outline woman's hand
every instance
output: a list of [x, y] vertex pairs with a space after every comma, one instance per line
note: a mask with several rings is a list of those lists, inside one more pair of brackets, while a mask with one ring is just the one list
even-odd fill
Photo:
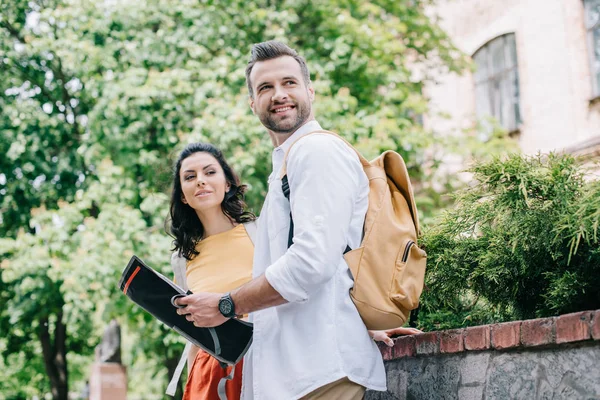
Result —
[[390, 336], [397, 335], [411, 335], [423, 333], [423, 332], [415, 328], [398, 327], [393, 329], [385, 330], [369, 330], [368, 333], [375, 341], [379, 341], [383, 342], [390, 347], [394, 346], [394, 342]]

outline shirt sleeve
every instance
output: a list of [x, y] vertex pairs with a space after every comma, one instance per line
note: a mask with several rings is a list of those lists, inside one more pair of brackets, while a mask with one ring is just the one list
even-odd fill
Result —
[[303, 302], [308, 300], [309, 296], [332, 278], [336, 272], [347, 244], [347, 239], [355, 205], [361, 189], [361, 176], [364, 177], [364, 172], [357, 156], [348, 145], [338, 138], [327, 134], [315, 134], [295, 144], [288, 157], [287, 172], [290, 189], [290, 205], [294, 223], [294, 233], [293, 244], [284, 255], [266, 269], [265, 276], [273, 288], [285, 299], [290, 302]]

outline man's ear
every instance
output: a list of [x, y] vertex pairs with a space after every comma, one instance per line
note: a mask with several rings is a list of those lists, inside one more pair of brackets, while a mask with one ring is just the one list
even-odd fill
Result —
[[308, 88], [310, 101], [313, 102], [315, 98], [315, 91], [313, 85], [312, 87], [312, 83], [309, 83], [309, 84]]
[[249, 105], [253, 113], [253, 114], [257, 115], [256, 114], [254, 107], [254, 100], [250, 95], [248, 99]]

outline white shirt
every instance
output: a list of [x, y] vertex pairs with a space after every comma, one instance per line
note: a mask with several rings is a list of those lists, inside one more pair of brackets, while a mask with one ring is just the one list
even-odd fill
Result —
[[288, 157], [287, 172], [291, 195], [291, 207], [294, 220], [294, 244], [287, 249], [290, 220], [290, 204], [282, 192], [280, 173], [285, 153], [296, 140], [310, 132], [321, 129], [317, 121], [311, 121], [300, 128], [280, 146], [274, 149], [272, 156], [273, 171], [269, 179], [269, 189], [260, 216], [254, 257], [253, 276], [258, 277], [264, 273], [269, 282], [289, 303], [252, 313], [250, 318], [254, 324], [254, 340], [244, 361], [242, 399], [270, 400], [297, 399], [329, 383], [345, 377], [365, 387], [376, 390], [386, 390], [386, 377], [382, 357], [377, 347], [370, 337], [349, 295], [353, 282], [349, 269], [343, 258], [343, 253], [347, 245], [354, 249], [360, 245], [369, 192], [368, 181], [356, 154], [340, 139], [328, 134], [316, 134], [304, 139], [293, 146]]

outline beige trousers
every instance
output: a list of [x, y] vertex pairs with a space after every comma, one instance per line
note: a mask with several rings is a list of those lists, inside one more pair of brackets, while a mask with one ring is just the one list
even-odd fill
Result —
[[362, 400], [365, 394], [366, 388], [358, 384], [351, 381], [346, 377], [319, 388], [300, 399], [303, 400]]

